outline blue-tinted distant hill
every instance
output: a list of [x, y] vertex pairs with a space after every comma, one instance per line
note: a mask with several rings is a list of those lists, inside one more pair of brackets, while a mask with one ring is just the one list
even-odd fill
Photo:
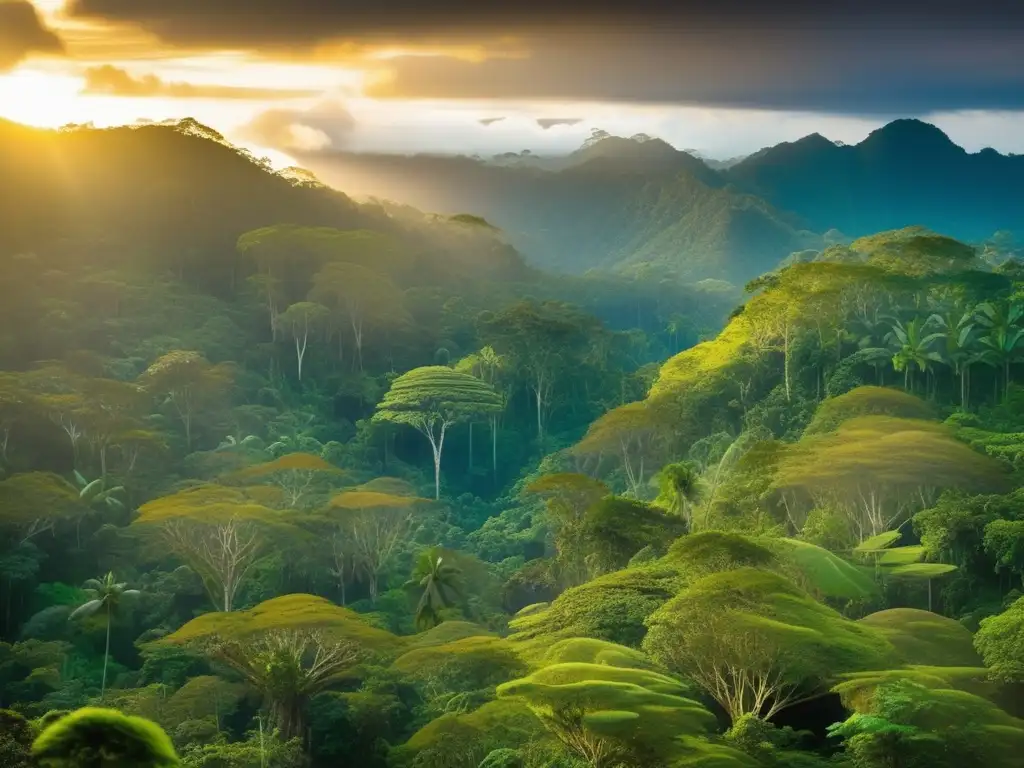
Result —
[[742, 160], [710, 164], [695, 155], [648, 136], [625, 138], [599, 134], [574, 153], [554, 158], [514, 152], [487, 159], [476, 157], [371, 155], [342, 153], [305, 160], [332, 184], [351, 193], [384, 197], [443, 212], [473, 211], [502, 228], [517, 248], [540, 267], [575, 272], [595, 269], [677, 275], [690, 280], [713, 278], [741, 282], [771, 269], [792, 252], [823, 247], [820, 236], [833, 229], [850, 238], [910, 226], [923, 226], [971, 242], [980, 242], [999, 230], [1024, 230], [1024, 157], [1002, 155], [990, 149], [970, 155], [934, 126], [915, 120], [896, 120], [855, 146], [842, 146], [818, 134], [765, 149]]
[[817, 134], [762, 150], [723, 172], [735, 186], [799, 217], [805, 227], [821, 232], [834, 228], [852, 237], [914, 225], [929, 227], [966, 241], [979, 241], [999, 230], [1024, 229], [1024, 156], [1003, 155], [989, 148], [970, 154], [950, 140], [938, 127], [917, 120], [897, 120], [875, 131], [857, 145], [841, 146]]

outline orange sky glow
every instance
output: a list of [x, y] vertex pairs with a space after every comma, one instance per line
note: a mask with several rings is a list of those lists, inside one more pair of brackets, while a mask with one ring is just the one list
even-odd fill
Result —
[[[72, 18], [65, 12], [65, 0], [31, 0], [45, 25], [64, 41], [63, 55], [31, 52], [0, 75], [0, 117], [36, 126], [55, 128], [71, 123], [94, 123], [97, 127], [192, 117], [281, 166], [291, 161], [287, 150], [432, 151], [493, 153], [527, 148], [540, 152], [572, 150], [596, 127], [623, 135], [643, 132], [662, 137], [681, 148], [696, 148], [712, 156], [727, 157], [817, 131], [837, 141], [856, 142], [889, 118], [792, 110], [680, 104], [618, 103], [591, 98], [567, 99], [415, 94], [418, 70], [444, 73], [449, 66], [475, 66], [528, 59], [532, 53], [522, 40], [507, 36], [478, 41], [465, 37], [440, 43], [386, 41], [313, 45], [302, 50], [244, 51], [175, 48], [137, 27]], [[1024, 152], [1024, 111], [961, 110], [939, 113], [929, 118], [972, 152], [990, 143], [1003, 151]], [[538, 120], [551, 120], [555, 125], [539, 126]]]

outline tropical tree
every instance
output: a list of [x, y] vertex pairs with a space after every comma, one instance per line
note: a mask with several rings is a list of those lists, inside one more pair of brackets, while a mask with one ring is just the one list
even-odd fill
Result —
[[399, 545], [405, 538], [412, 525], [414, 507], [425, 500], [415, 497], [356, 488], [336, 495], [330, 502], [329, 514], [336, 518], [347, 539], [355, 567], [361, 571], [367, 582], [371, 602], [376, 602], [381, 576], [391, 563]]
[[715, 748], [702, 739], [714, 726], [714, 716], [699, 702], [689, 697], [687, 687], [670, 677], [644, 668], [631, 660], [628, 649], [606, 644], [603, 663], [568, 661], [546, 665], [528, 676], [497, 686], [499, 699], [514, 699], [525, 703], [572, 756], [589, 768], [612, 768], [625, 765], [692, 765], [687, 759], [703, 752], [710, 764], [740, 768], [747, 762], [728, 747]]
[[678, 462], [664, 466], [657, 476], [660, 493], [659, 499], [669, 512], [686, 520], [688, 530], [692, 532], [694, 520], [693, 509], [700, 500], [703, 488], [700, 475], [692, 462]]
[[975, 646], [989, 669], [993, 678], [1008, 683], [1024, 683], [1024, 596], [1014, 602], [1002, 613], [983, 619], [974, 640]]
[[890, 332], [885, 339], [893, 351], [892, 363], [895, 370], [904, 372], [904, 389], [910, 391], [912, 383], [912, 374], [915, 368], [922, 373], [927, 373], [932, 362], [941, 362], [941, 356], [931, 348], [934, 342], [942, 338], [942, 333], [925, 333], [927, 322], [916, 316], [909, 322], [905, 324], [898, 320], [893, 321]]
[[1008, 396], [1010, 380], [1010, 365], [1016, 359], [1019, 346], [1024, 335], [1024, 327], [1021, 327], [1021, 321], [1024, 316], [1024, 305], [1013, 302], [1007, 303], [983, 303], [977, 308], [976, 321], [987, 330], [987, 334], [980, 339], [981, 344], [985, 346], [988, 358], [1003, 372], [1003, 393], [1004, 399]]
[[114, 768], [118, 766], [131, 766], [135, 768], [177, 768], [180, 764], [170, 739], [160, 727], [145, 718], [127, 716], [116, 710], [95, 708], [82, 708], [50, 723], [37, 738], [32, 747], [33, 758], [44, 768]]
[[288, 332], [294, 343], [297, 368], [297, 378], [301, 382], [304, 362], [310, 334], [316, 334], [323, 330], [329, 311], [326, 307], [318, 303], [305, 301], [296, 303], [291, 305], [277, 317], [277, 324]]
[[967, 410], [970, 396], [970, 368], [982, 359], [977, 342], [975, 314], [969, 310], [955, 309], [943, 314], [933, 314], [927, 322], [936, 327], [942, 341], [942, 361], [951, 367], [955, 376], [959, 379], [960, 401], [961, 410]]
[[905, 419], [886, 416], [862, 416], [847, 420], [830, 433], [807, 436], [788, 447], [780, 462], [775, 484], [792, 528], [798, 532], [803, 526], [802, 509], [832, 505], [847, 515], [860, 541], [898, 527], [912, 512], [934, 503], [941, 489], [958, 488], [977, 491], [1001, 482], [1003, 473], [996, 463], [958, 440], [941, 424], [917, 419]]
[[340, 478], [344, 475], [338, 468], [316, 455], [300, 452], [296, 452], [283, 455], [274, 460], [247, 467], [223, 479], [241, 483], [255, 482], [272, 484], [282, 491], [285, 507], [294, 508], [302, 505], [318, 485]]
[[866, 768], [920, 767], [937, 768], [958, 768], [970, 765], [1010, 768], [1020, 763], [1020, 751], [1024, 748], [1024, 722], [1011, 716], [986, 699], [968, 692], [918, 683], [912, 679], [895, 679], [878, 686], [869, 696], [846, 696], [843, 701], [855, 711], [847, 720], [829, 727], [830, 735], [844, 739], [846, 749], [857, 765]]
[[402, 293], [389, 278], [362, 265], [345, 262], [335, 262], [327, 265], [314, 278], [314, 287], [310, 294], [312, 298], [334, 307], [341, 313], [350, 328], [356, 352], [353, 362], [362, 371], [365, 330], [367, 324], [392, 325], [404, 318]]
[[232, 612], [238, 590], [248, 577], [257, 560], [272, 540], [283, 546], [292, 545], [304, 538], [305, 534], [277, 511], [257, 503], [242, 490], [209, 484], [192, 488], [152, 500], [141, 507], [131, 527], [155, 532], [158, 542], [187, 563], [201, 578], [212, 603], [218, 611]]
[[212, 365], [198, 352], [177, 350], [165, 354], [152, 364], [140, 377], [140, 383], [149, 391], [156, 395], [166, 396], [178, 415], [184, 428], [187, 449], [191, 450], [193, 438], [193, 426], [196, 418], [203, 410], [226, 396], [233, 379], [231, 367], [226, 364]]
[[587, 564], [586, 515], [589, 509], [610, 493], [608, 487], [600, 481], [583, 474], [573, 473], [556, 473], [541, 477], [526, 487], [525, 491], [544, 498], [554, 533], [555, 565], [561, 580], [571, 587], [583, 583], [593, 574]]
[[109, 572], [100, 579], [89, 579], [83, 585], [83, 589], [90, 599], [72, 612], [69, 618], [71, 620], [93, 616], [101, 612], [105, 613], [106, 635], [101, 690], [101, 698], [105, 691], [110, 651], [111, 626], [114, 617], [120, 612], [125, 598], [136, 597], [141, 593], [137, 590], [129, 589], [127, 583], [117, 582], [113, 573]]
[[816, 601], [781, 575], [754, 568], [741, 568], [712, 574], [696, 581], [646, 619], [649, 630], [642, 647], [658, 661], [695, 682], [720, 704], [734, 722], [749, 714], [768, 719], [790, 705], [828, 693], [828, 683], [840, 672], [877, 668], [892, 650], [887, 642], [871, 629], [850, 621]]
[[502, 399], [489, 385], [473, 376], [442, 366], [428, 366], [411, 370], [396, 379], [377, 408], [374, 420], [409, 425], [428, 438], [433, 454], [435, 481], [435, 499], [440, 499], [440, 468], [445, 436], [450, 427], [473, 417], [498, 412], [503, 408]]
[[506, 360], [508, 369], [523, 377], [535, 405], [538, 440], [543, 444], [545, 433], [545, 423], [561, 373], [571, 369], [604, 331], [597, 320], [566, 304], [552, 301], [546, 302], [522, 301], [495, 314], [484, 317], [481, 324], [484, 339]]
[[634, 498], [641, 499], [646, 485], [646, 468], [650, 465], [657, 435], [658, 422], [654, 411], [643, 400], [620, 406], [606, 413], [591, 425], [583, 439], [573, 449], [573, 453], [579, 456], [595, 458], [599, 466], [602, 458], [609, 456], [620, 456], [629, 494]]
[[264, 696], [272, 725], [277, 728], [284, 740], [305, 735], [305, 710], [311, 698], [328, 687], [351, 668], [360, 655], [354, 643], [328, 640], [322, 633], [303, 630], [273, 630], [249, 639], [215, 638], [206, 649], [211, 657], [235, 670], [254, 688]]
[[416, 626], [425, 630], [437, 625], [441, 620], [440, 615], [443, 610], [453, 605], [461, 597], [461, 569], [447, 561], [441, 551], [434, 547], [421, 554], [410, 580], [406, 584], [407, 588], [420, 591], [415, 613]]

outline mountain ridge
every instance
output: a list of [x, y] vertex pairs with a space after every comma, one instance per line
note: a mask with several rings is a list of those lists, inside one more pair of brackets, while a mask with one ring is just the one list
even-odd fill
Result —
[[725, 167], [645, 134], [627, 138], [597, 131], [578, 149], [565, 155], [541, 157], [525, 153], [501, 160], [435, 155], [398, 156], [342, 153], [306, 158], [328, 182], [352, 193], [406, 201], [421, 208], [446, 212], [470, 209], [502, 228], [520, 251], [542, 268], [576, 272], [592, 269], [630, 271], [646, 261], [649, 268], [686, 279], [709, 278], [743, 282], [773, 268], [793, 251], [824, 247], [820, 235], [836, 231], [849, 237], [919, 225], [976, 243], [998, 230], [1024, 227], [1024, 157], [986, 149], [972, 154], [957, 145], [940, 128], [918, 119], [900, 119], [874, 130], [858, 144], [845, 145], [817, 133], [762, 149]]

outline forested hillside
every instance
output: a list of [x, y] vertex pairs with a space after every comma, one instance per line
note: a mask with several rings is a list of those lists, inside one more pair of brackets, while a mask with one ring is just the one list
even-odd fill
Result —
[[727, 187], [725, 179], [694, 157], [655, 140], [638, 141], [606, 136], [554, 165], [526, 158], [516, 163], [436, 156], [333, 155], [321, 168], [328, 182], [379, 198], [400, 199], [428, 209], [449, 212], [469, 210], [503, 227], [512, 242], [535, 264], [562, 272], [582, 273], [593, 269], [614, 271], [620, 274], [648, 273], [690, 280], [718, 279], [740, 284], [774, 266], [789, 252], [821, 245], [821, 238], [800, 228], [798, 221], [758, 199]]
[[[713, 282], [693, 286], [662, 277], [556, 276], [533, 269], [479, 212], [439, 216], [392, 204], [362, 205], [297, 173], [276, 174], [190, 120], [182, 124], [52, 133], [9, 127], [2, 184], [25, 184], [17, 199], [4, 195], [0, 313], [0, 765], [14, 768], [108, 764], [221, 768], [1013, 768], [1024, 748], [1024, 269], [1005, 243], [984, 251], [918, 226], [800, 251], [746, 286], [744, 303]], [[664, 228], [693, 233], [665, 209]]]
[[776, 267], [787, 254], [885, 230], [922, 225], [978, 245], [992, 239], [1021, 248], [1011, 235], [1024, 229], [1024, 157], [1002, 155], [992, 150], [969, 154], [934, 126], [915, 120], [897, 120], [877, 130], [856, 146], [841, 146], [818, 134], [765, 149], [728, 166], [717, 168], [646, 134], [627, 139], [599, 132], [579, 150], [563, 157], [535, 157], [529, 154], [482, 158], [340, 154], [310, 157], [330, 182], [356, 193], [407, 201], [424, 208], [452, 213], [467, 210], [484, 216], [508, 231], [510, 239], [535, 264], [562, 271], [581, 272], [598, 267], [632, 275], [639, 270], [684, 276], [687, 280], [721, 279], [740, 284]]

